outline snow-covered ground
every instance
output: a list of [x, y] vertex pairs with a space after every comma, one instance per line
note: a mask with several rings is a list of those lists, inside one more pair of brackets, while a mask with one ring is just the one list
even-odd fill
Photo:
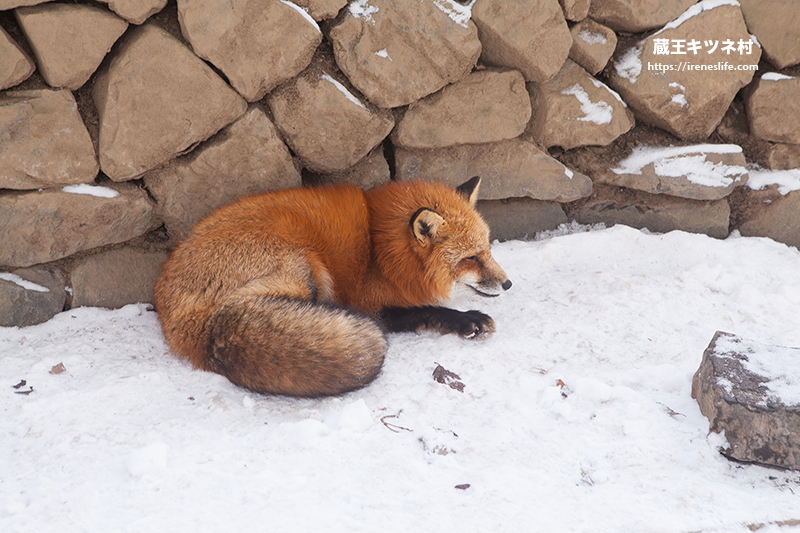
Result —
[[[208, 532], [241, 531], [298, 532], [710, 532], [789, 531], [800, 519], [800, 474], [733, 463], [717, 453], [725, 438], [708, 432], [708, 424], [690, 395], [692, 377], [715, 330], [725, 330], [765, 344], [800, 346], [800, 251], [768, 240], [733, 236], [723, 241], [677, 232], [658, 236], [620, 226], [609, 229], [550, 236], [542, 241], [496, 244], [493, 253], [515, 284], [500, 298], [462, 297], [457, 307], [483, 309], [496, 319], [497, 333], [481, 342], [426, 334], [394, 335], [383, 373], [367, 388], [335, 399], [304, 400], [259, 396], [234, 387], [220, 376], [198, 371], [168, 354], [155, 313], [142, 304], [111, 311], [83, 308], [62, 313], [47, 323], [22, 329], [0, 327], [0, 532]], [[431, 378], [437, 364], [460, 376], [463, 393]], [[61, 362], [66, 371], [49, 373]]]

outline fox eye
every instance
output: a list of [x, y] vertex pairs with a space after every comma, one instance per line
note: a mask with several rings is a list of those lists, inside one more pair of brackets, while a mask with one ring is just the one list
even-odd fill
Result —
[[477, 255], [473, 255], [464, 259], [474, 261], [479, 263], [480, 261]]

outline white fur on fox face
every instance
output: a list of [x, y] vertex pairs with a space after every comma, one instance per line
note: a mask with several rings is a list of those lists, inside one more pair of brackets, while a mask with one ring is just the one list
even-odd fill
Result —
[[493, 297], [497, 296], [501, 293], [499, 285], [495, 284], [481, 284], [477, 275], [468, 271], [467, 273], [463, 274], [461, 278], [457, 280], [457, 285], [465, 286], [482, 296], [489, 297]]

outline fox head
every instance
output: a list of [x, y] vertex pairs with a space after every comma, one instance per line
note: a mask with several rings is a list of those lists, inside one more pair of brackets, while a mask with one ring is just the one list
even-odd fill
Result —
[[477, 175], [454, 190], [468, 206], [445, 206], [436, 201], [437, 206], [442, 213], [432, 208], [424, 207], [419, 208], [410, 219], [409, 226], [419, 246], [430, 252], [430, 257], [436, 259], [432, 264], [445, 269], [444, 273], [452, 284], [463, 284], [482, 296], [489, 297], [498, 296], [502, 290], [508, 290], [512, 285], [506, 274], [493, 258], [490, 250], [489, 227], [475, 209], [481, 179]]
[[506, 274], [493, 258], [490, 251], [489, 228], [475, 208], [481, 178], [475, 177], [455, 189], [442, 183], [423, 181], [392, 182], [369, 192], [374, 254], [385, 276], [392, 279], [397, 287], [407, 292], [409, 305], [431, 304], [448, 299], [454, 287], [458, 285], [466, 286], [483, 296], [496, 296], [512, 286]]

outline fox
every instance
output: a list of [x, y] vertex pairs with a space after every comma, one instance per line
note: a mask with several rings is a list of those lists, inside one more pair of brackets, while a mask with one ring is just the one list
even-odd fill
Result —
[[390, 181], [366, 191], [350, 184], [291, 188], [245, 197], [215, 211], [195, 225], [190, 235], [174, 248], [163, 265], [154, 287], [154, 305], [171, 352], [189, 361], [196, 368], [221, 374], [236, 385], [257, 393], [301, 397], [336, 396], [368, 385], [380, 372], [388, 348], [387, 333], [429, 331], [475, 339], [485, 337], [496, 331], [493, 318], [479, 311], [459, 311], [442, 306], [459, 284], [484, 297], [495, 297], [513, 285], [491, 254], [489, 226], [475, 209], [481, 179], [477, 176], [456, 188], [434, 181]]

